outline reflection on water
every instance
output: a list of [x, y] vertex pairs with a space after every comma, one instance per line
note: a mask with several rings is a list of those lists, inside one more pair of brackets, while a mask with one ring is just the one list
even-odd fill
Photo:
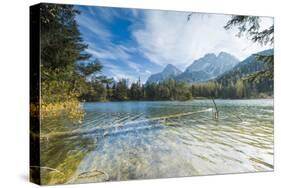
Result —
[[[184, 102], [121, 102], [99, 103], [87, 103], [83, 104], [86, 114], [84, 124], [79, 127], [72, 127], [70, 131], [75, 134], [66, 137], [49, 140], [49, 145], [44, 146], [42, 150], [42, 160], [46, 165], [63, 168], [70, 164], [70, 172], [62, 172], [69, 175], [62, 183], [92, 182], [150, 178], [157, 178], [213, 174], [268, 171], [273, 170], [273, 100], [216, 100], [220, 113], [219, 121], [213, 120], [212, 111], [207, 110], [213, 107], [212, 101], [206, 100], [196, 100]], [[58, 172], [53, 172], [52, 178], [59, 177]], [[79, 159], [72, 159], [73, 154]]]

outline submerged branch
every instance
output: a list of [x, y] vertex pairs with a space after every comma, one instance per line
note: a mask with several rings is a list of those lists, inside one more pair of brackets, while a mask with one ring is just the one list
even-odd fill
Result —
[[57, 172], [62, 175], [64, 176], [66, 175], [62, 172], [54, 168], [49, 167], [45, 166], [41, 167], [43, 166], [30, 166], [30, 168], [37, 168], [44, 169]]
[[239, 115], [234, 114], [232, 115], [237, 118], [242, 122], [244, 121], [238, 116]]
[[[144, 123], [153, 121], [157, 121], [166, 120], [171, 118], [175, 118], [185, 116], [191, 115], [196, 113], [200, 113], [210, 111], [213, 109], [210, 108], [206, 109], [193, 112], [182, 113], [165, 116], [159, 117], [150, 118], [142, 120], [134, 121], [132, 121], [125, 123], [114, 124], [113, 128], [116, 128], [132, 124]], [[103, 131], [106, 131], [106, 129], [100, 128], [93, 128], [95, 129], [86, 130], [82, 131], [78, 130], [70, 132], [58, 132], [50, 133], [45, 135], [41, 135], [41, 139], [49, 139], [57, 137], [64, 137], [81, 135], [86, 134], [91, 134]]]
[[95, 169], [90, 171], [80, 173], [78, 176], [78, 180], [80, 178], [92, 178], [99, 175], [103, 174], [104, 175], [106, 180], [109, 180], [109, 176], [106, 172], [99, 170]]

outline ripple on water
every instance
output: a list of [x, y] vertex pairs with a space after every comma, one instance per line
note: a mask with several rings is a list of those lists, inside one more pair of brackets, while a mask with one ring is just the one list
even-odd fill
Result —
[[76, 170], [69, 182], [85, 182], [153, 178], [175, 177], [183, 176], [264, 171], [273, 170], [273, 100], [218, 100], [217, 104], [220, 111], [220, 121], [213, 120], [211, 111], [207, 111], [190, 115], [154, 121], [145, 121], [157, 117], [168, 116], [174, 114], [194, 112], [212, 107], [212, 102], [208, 101], [173, 102], [137, 102], [84, 104], [87, 113], [84, 129], [98, 128], [103, 134], [91, 134], [87, 136], [97, 140], [97, 147], [86, 155]]

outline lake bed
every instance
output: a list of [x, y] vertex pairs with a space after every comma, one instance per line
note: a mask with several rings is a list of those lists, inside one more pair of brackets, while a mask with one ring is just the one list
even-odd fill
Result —
[[[273, 171], [273, 123], [274, 119], [273, 106], [273, 99], [254, 99], [252, 100], [215, 100], [219, 110], [219, 120], [214, 120], [212, 111], [214, 107], [211, 100], [193, 100], [184, 102], [176, 101], [165, 101], [105, 102], [83, 103], [82, 107], [85, 111], [85, 118], [83, 123], [80, 127], [74, 126], [68, 132], [80, 130], [83, 134], [50, 141], [51, 143], [42, 149], [43, 162], [54, 167], [60, 163], [70, 161], [63, 159], [70, 155], [80, 153], [73, 171], [66, 183], [113, 181], [136, 179], [159, 178], [218, 174], [269, 171]], [[49, 156], [53, 160], [48, 162]], [[60, 157], [51, 156], [56, 154]]]

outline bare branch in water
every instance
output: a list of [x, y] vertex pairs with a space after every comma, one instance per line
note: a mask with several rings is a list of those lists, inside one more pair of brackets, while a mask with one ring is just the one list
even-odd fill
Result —
[[66, 175], [62, 172], [54, 168], [43, 166], [44, 167], [38, 166], [30, 166], [30, 168], [37, 168], [44, 169], [57, 172], [63, 175], [64, 176]]
[[212, 100], [214, 104], [216, 112], [215, 110], [215, 119], [218, 120], [219, 112], [216, 104], [213, 97], [212, 96]]

